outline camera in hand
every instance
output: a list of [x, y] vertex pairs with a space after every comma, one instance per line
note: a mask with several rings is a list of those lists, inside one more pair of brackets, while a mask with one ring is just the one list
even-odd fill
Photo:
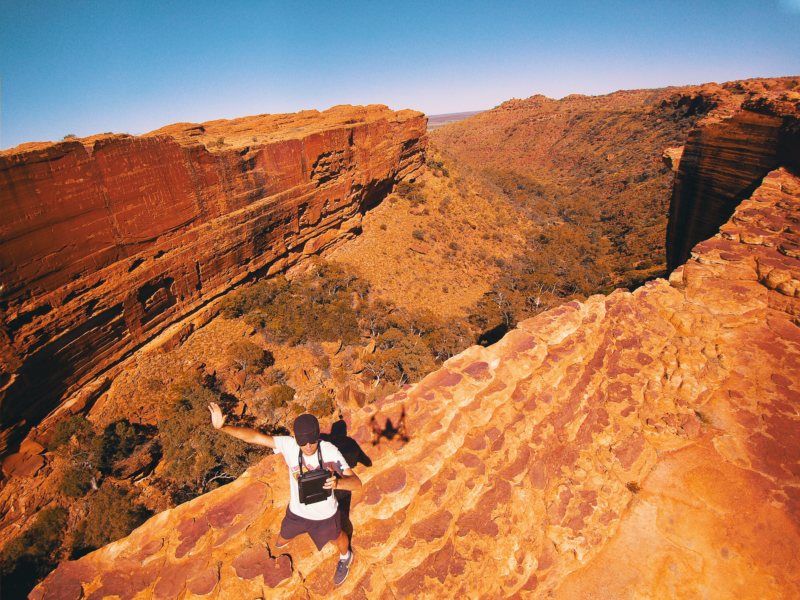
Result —
[[313, 504], [327, 499], [331, 494], [331, 489], [324, 489], [325, 481], [332, 476], [331, 472], [327, 469], [325, 469], [321, 454], [321, 450], [318, 445], [318, 457], [320, 468], [315, 470], [303, 471], [304, 462], [301, 450], [298, 461], [300, 468], [300, 473], [297, 480], [299, 491], [299, 499], [302, 504]]

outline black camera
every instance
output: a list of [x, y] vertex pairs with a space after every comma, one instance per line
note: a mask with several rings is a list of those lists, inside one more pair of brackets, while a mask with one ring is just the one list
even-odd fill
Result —
[[329, 470], [324, 468], [324, 464], [322, 460], [321, 451], [318, 445], [318, 459], [320, 468], [315, 470], [303, 471], [304, 462], [301, 450], [298, 459], [300, 469], [300, 473], [297, 480], [299, 492], [299, 499], [302, 504], [312, 504], [326, 500], [331, 494], [332, 490], [323, 488], [326, 481], [333, 475]]

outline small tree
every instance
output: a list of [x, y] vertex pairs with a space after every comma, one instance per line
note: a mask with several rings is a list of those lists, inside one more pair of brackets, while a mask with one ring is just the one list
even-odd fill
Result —
[[226, 405], [219, 393], [202, 386], [198, 380], [187, 377], [170, 387], [168, 400], [158, 424], [160, 441], [163, 449], [163, 469], [160, 476], [170, 489], [177, 501], [185, 501], [216, 487], [222, 482], [235, 479], [263, 453], [261, 449], [219, 432], [211, 425], [208, 408], [210, 402]]

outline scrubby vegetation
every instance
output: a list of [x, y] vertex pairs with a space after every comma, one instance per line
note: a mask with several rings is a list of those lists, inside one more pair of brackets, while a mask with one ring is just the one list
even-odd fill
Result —
[[[485, 180], [516, 205], [538, 231], [529, 238], [536, 243], [538, 234], [544, 234], [534, 251], [558, 256], [571, 247], [571, 241], [582, 241], [577, 257], [567, 257], [568, 271], [577, 263], [587, 284], [574, 281], [565, 283], [568, 288], [590, 288], [592, 293], [605, 291], [611, 287], [635, 288], [645, 280], [665, 274], [665, 236], [667, 213], [674, 173], [660, 160], [663, 149], [682, 145], [691, 126], [716, 104], [721, 88], [627, 91], [600, 97], [569, 97], [559, 101], [539, 97], [512, 101], [470, 119], [438, 129], [431, 136], [442, 154]], [[587, 260], [585, 253], [586, 244], [596, 245], [600, 239], [604, 247]]]
[[[369, 286], [352, 268], [319, 260], [306, 274], [289, 281], [282, 277], [264, 281], [228, 296], [222, 303], [222, 313], [229, 318], [242, 318], [262, 332], [268, 338], [292, 345], [308, 343], [340, 341], [345, 344], [364, 343], [373, 338], [377, 341], [376, 352], [366, 359], [366, 372], [377, 385], [386, 379], [399, 385], [418, 380], [435, 368], [435, 361], [444, 360], [473, 344], [474, 335], [466, 321], [441, 319], [429, 312], [414, 313], [401, 309], [383, 299], [371, 299]], [[321, 400], [314, 411], [324, 413], [327, 409]], [[320, 367], [325, 369], [329, 367], [320, 362]]]
[[357, 276], [332, 263], [321, 262], [308, 273], [290, 282], [281, 276], [260, 283], [226, 297], [221, 306], [222, 313], [228, 318], [245, 317], [246, 321], [266, 334], [268, 338], [279, 342], [295, 345], [309, 341], [316, 342], [340, 340], [347, 344], [358, 341], [358, 325], [354, 305], [363, 300], [368, 290]]
[[229, 413], [232, 403], [216, 390], [203, 385], [200, 378], [187, 376], [170, 387], [158, 424], [159, 437], [163, 451], [163, 465], [159, 478], [178, 502], [187, 500], [238, 477], [245, 469], [264, 453], [260, 447], [247, 444], [231, 436], [222, 435], [213, 428], [210, 422], [208, 407], [211, 402], [219, 403]]
[[9, 542], [2, 551], [2, 565], [0, 569], [2, 576], [0, 583], [4, 599], [19, 600], [26, 598], [31, 589], [47, 575], [61, 560], [61, 549], [67, 525], [68, 511], [59, 507], [42, 509], [32, 526], [22, 535]]
[[75, 544], [79, 551], [88, 551], [96, 549], [126, 536], [153, 514], [143, 507], [133, 491], [126, 490], [107, 481], [92, 498], [86, 521], [86, 525], [79, 528], [79, 534]]
[[65, 459], [65, 469], [62, 475], [60, 490], [67, 496], [75, 498], [82, 497], [91, 489], [97, 489], [98, 481], [101, 477], [109, 474], [117, 462], [127, 457], [141, 440], [140, 432], [125, 419], [108, 425], [100, 434], [96, 433], [93, 424], [81, 415], [76, 415], [57, 424], [49, 449]]

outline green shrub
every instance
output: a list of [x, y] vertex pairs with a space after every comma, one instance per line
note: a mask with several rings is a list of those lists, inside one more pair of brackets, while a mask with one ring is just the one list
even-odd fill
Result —
[[263, 377], [267, 386], [285, 385], [287, 381], [287, 377], [284, 370], [274, 366], [272, 366], [264, 371]]
[[105, 483], [91, 500], [84, 537], [84, 545], [89, 549], [96, 549], [126, 536], [153, 514], [136, 502], [131, 494], [109, 483]]
[[22, 600], [59, 562], [68, 516], [68, 511], [62, 508], [46, 508], [39, 512], [33, 525], [23, 534], [10, 541], [2, 551], [2, 563], [0, 570], [3, 599]]
[[80, 498], [86, 495], [92, 487], [92, 474], [88, 471], [84, 469], [67, 469], [62, 475], [59, 487], [60, 491], [66, 496], [72, 498]]
[[334, 403], [329, 399], [324, 397], [318, 396], [314, 401], [309, 409], [310, 413], [318, 417], [324, 417], [333, 413], [335, 409]]
[[163, 451], [163, 468], [160, 472], [160, 477], [172, 493], [176, 501], [185, 501], [216, 487], [222, 482], [233, 480], [264, 453], [260, 447], [251, 445], [216, 430], [211, 424], [208, 407], [211, 402], [219, 404], [225, 409], [230, 407], [218, 392], [203, 387], [197, 379], [186, 377], [169, 388], [167, 403], [158, 422], [159, 437]]
[[55, 428], [54, 435], [48, 447], [49, 451], [56, 451], [71, 440], [75, 435], [79, 443], [88, 439], [94, 436], [94, 427], [86, 418], [80, 415], [76, 415], [58, 423]]
[[228, 318], [244, 316], [247, 323], [261, 330], [268, 338], [293, 345], [298, 345], [306, 342], [339, 341], [354, 343], [359, 340], [358, 325], [353, 307], [353, 297], [364, 298], [369, 288], [352, 270], [335, 264], [318, 261], [312, 269], [290, 282], [281, 277], [238, 291], [224, 299], [221, 304], [222, 314]]
[[296, 392], [295, 389], [287, 385], [280, 385], [274, 387], [269, 391], [270, 405], [274, 408], [284, 407], [293, 401]]
[[240, 340], [231, 345], [227, 351], [228, 358], [242, 370], [253, 373], [259, 373], [265, 368], [274, 365], [275, 361], [274, 357], [270, 351], [263, 349], [249, 340]]

